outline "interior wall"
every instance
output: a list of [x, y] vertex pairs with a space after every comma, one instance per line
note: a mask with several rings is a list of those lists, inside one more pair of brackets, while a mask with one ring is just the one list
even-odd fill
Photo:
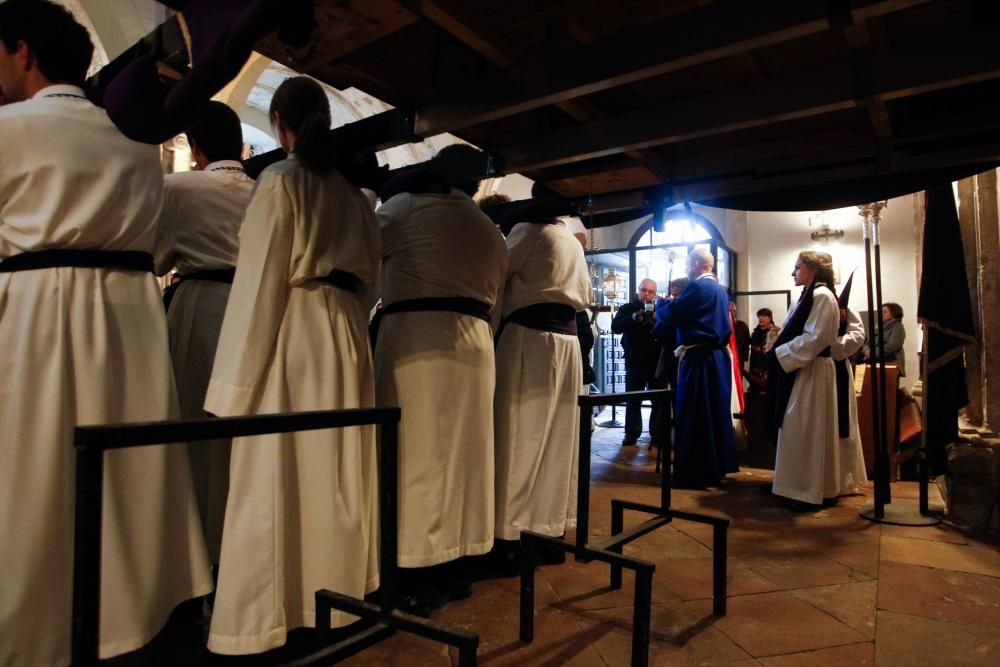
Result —
[[[822, 250], [831, 254], [840, 274], [839, 291], [852, 270], [857, 270], [849, 306], [857, 312], [868, 310], [865, 282], [865, 259], [860, 217], [854, 207], [825, 212], [825, 221], [831, 229], [842, 229], [845, 233], [842, 239], [823, 244], [812, 241], [809, 234], [818, 229], [817, 212], [748, 212], [748, 246], [746, 256], [749, 290], [792, 290], [793, 303], [799, 294], [791, 275], [798, 252], [805, 250]], [[904, 312], [903, 324], [907, 334], [905, 345], [907, 375], [901, 382], [908, 389], [919, 379], [917, 354], [919, 333], [916, 314], [918, 292], [917, 277], [917, 249], [914, 234], [914, 201], [912, 195], [890, 200], [881, 222], [882, 289], [883, 301], [893, 301], [900, 304]], [[754, 297], [747, 300], [749, 313], [765, 305], [775, 311], [775, 321], [783, 321], [785, 310], [776, 308], [774, 297]]]

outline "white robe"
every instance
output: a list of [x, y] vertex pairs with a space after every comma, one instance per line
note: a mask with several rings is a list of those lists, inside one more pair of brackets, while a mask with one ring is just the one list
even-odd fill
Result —
[[[65, 665], [69, 660], [71, 617], [75, 457], [72, 445], [74, 426], [177, 418], [177, 406], [162, 303], [153, 275], [131, 271], [63, 267], [0, 274], [0, 451], [0, 665]], [[81, 97], [79, 88], [62, 85], [45, 88], [31, 100], [0, 107], [0, 258], [47, 248], [126, 250], [152, 252], [163, 183], [157, 148], [125, 139], [103, 111]], [[211, 591], [212, 584], [184, 446], [139, 447], [105, 454], [101, 598], [101, 658], [140, 648], [160, 630], [179, 602]]]
[[[848, 405], [849, 437], [839, 437], [839, 445], [835, 452], [835, 458], [827, 464], [832, 465], [835, 471], [836, 495], [857, 493], [859, 486], [867, 482], [867, 477], [857, 415], [857, 404], [853, 378], [851, 376], [848, 393]], [[838, 337], [831, 347], [831, 358], [836, 361], [845, 360], [862, 348], [865, 341], [865, 331], [861, 319], [854, 311], [847, 309], [847, 328], [844, 335]], [[848, 369], [852, 368], [848, 361]]]
[[[778, 437], [773, 489], [774, 494], [808, 503], [819, 504], [823, 499], [838, 496], [837, 451], [839, 446], [835, 371], [832, 358], [816, 356], [836, 341], [839, 322], [839, 309], [835, 296], [828, 288], [821, 286], [815, 289], [812, 308], [802, 334], [774, 349], [784, 372], [798, 371]], [[794, 312], [794, 307], [786, 317], [785, 327]]]
[[[492, 547], [494, 535], [493, 404], [495, 369], [492, 329], [489, 323], [472, 316], [445, 311], [394, 313], [382, 318], [375, 354], [378, 403], [401, 406], [399, 501], [399, 565], [410, 568], [434, 565], [468, 555], [486, 554]], [[503, 284], [507, 263], [503, 239], [471, 198], [457, 190], [445, 195], [398, 194], [377, 210], [383, 241], [382, 299], [385, 304], [421, 297], [468, 297], [495, 305]]]
[[[368, 200], [338, 173], [316, 174], [305, 169], [294, 156], [263, 171], [241, 227], [239, 257], [204, 409], [223, 416], [366, 407], [375, 405], [366, 311], [360, 296], [315, 280], [335, 269], [352, 273], [368, 286], [374, 281], [379, 255], [378, 229]], [[284, 644], [289, 629], [314, 625], [314, 593], [323, 587], [359, 598], [377, 587], [377, 476], [374, 426], [234, 439], [218, 586], [208, 645], [214, 653], [254, 654]], [[354, 618], [336, 611], [333, 624], [344, 625]]]
[[[576, 525], [576, 510], [579, 415], [577, 399], [581, 392], [582, 370], [579, 341], [576, 336], [533, 329], [517, 324], [506, 324], [497, 347], [497, 384], [494, 405], [496, 464], [496, 537], [517, 541], [523, 529], [557, 537]], [[509, 265], [503, 305], [504, 316], [526, 306], [541, 303], [565, 304], [580, 312], [590, 302], [591, 284], [581, 245], [563, 225], [521, 223], [514, 227], [507, 239]]]
[[[163, 275], [174, 267], [183, 275], [203, 270], [233, 268], [237, 261], [239, 228], [254, 185], [238, 161], [219, 161], [208, 164], [204, 170], [171, 174], [165, 178], [164, 202], [157, 228], [157, 275]], [[167, 316], [171, 355], [182, 417], [186, 419], [206, 418], [203, 407], [230, 289], [228, 283], [205, 280], [190, 280], [182, 283], [174, 294]], [[228, 484], [230, 441], [226, 439], [190, 443], [189, 450], [192, 473], [207, 544], [212, 561], [218, 563]]]

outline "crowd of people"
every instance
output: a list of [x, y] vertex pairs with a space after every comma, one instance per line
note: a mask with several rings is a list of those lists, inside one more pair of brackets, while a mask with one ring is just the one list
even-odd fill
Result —
[[[804, 291], [780, 327], [774, 323], [772, 311], [764, 307], [757, 312], [758, 324], [753, 331], [736, 317], [735, 306], [712, 272], [714, 260], [708, 250], [694, 249], [688, 256], [688, 282], [679, 293], [657, 300], [655, 282], [646, 278], [640, 284], [636, 299], [619, 310], [612, 323], [612, 331], [622, 334], [629, 391], [670, 385], [676, 389], [673, 482], [676, 487], [699, 488], [718, 486], [728, 473], [738, 471], [733, 416], [743, 417], [743, 389], [766, 394], [767, 427], [777, 447], [774, 484], [766, 490], [788, 499], [793, 510], [809, 510], [854, 491], [867, 480], [858, 430], [850, 358], [867, 352], [864, 329], [857, 314], [847, 307], [848, 287], [839, 302], [833, 291], [834, 281], [832, 259], [827, 253], [808, 251], [800, 253], [791, 276]], [[894, 358], [902, 346], [899, 306], [888, 303], [885, 310], [886, 359]], [[628, 406], [624, 445], [633, 445], [642, 427], [638, 403]], [[664, 358], [677, 358], [676, 372], [664, 372]], [[655, 410], [650, 417], [650, 433], [654, 434]]]
[[[210, 103], [187, 133], [197, 171], [163, 176], [156, 147], [128, 140], [81, 89], [93, 50], [87, 31], [62, 7], [40, 0], [11, 0], [0, 5], [0, 143], [0, 337], [9, 351], [0, 363], [4, 501], [0, 505], [0, 560], [7, 566], [0, 588], [0, 664], [63, 664], [68, 661], [74, 505], [73, 427], [80, 425], [395, 405], [401, 406], [397, 560], [402, 569], [401, 606], [419, 614], [470, 594], [471, 560], [480, 557], [509, 574], [524, 529], [558, 537], [576, 525], [578, 407], [585, 371], [578, 334], [592, 286], [579, 240], [545, 211], [524, 217], [504, 238], [474, 200], [479, 181], [455, 182], [430, 166], [400, 174], [384, 185], [380, 200], [338, 171], [328, 97], [309, 77], [289, 77], [275, 92], [268, 115], [287, 157], [250, 180], [239, 159], [243, 143], [238, 115], [222, 103]], [[315, 591], [325, 587], [360, 598], [378, 588], [378, 488], [374, 426], [110, 452], [106, 458], [100, 654], [104, 658], [141, 647], [159, 630], [178, 603], [216, 591], [207, 647], [221, 654], [252, 654], [282, 645], [290, 629], [313, 624]], [[670, 283], [670, 298], [657, 299], [655, 282], [643, 280], [635, 302], [619, 310], [612, 327], [623, 335], [628, 390], [669, 386], [676, 388], [674, 484], [685, 487], [712, 487], [738, 468], [732, 420], [743, 368], [773, 386], [778, 454], [773, 493], [810, 505], [850, 492], [864, 479], [853, 399], [845, 402], [839, 364], [858, 352], [865, 337], [855, 314], [836, 303], [830, 257], [802, 252], [793, 274], [804, 293], [780, 330], [763, 309], [754, 332], [734, 326], [732, 303], [714, 274], [712, 253], [697, 248], [688, 255], [688, 278]], [[635, 445], [643, 424], [638, 404], [628, 405], [624, 445]], [[164, 302], [153, 275], [180, 274]], [[370, 309], [379, 298], [378, 327], [369, 332]], [[438, 158], [477, 149], [451, 145]], [[888, 318], [885, 349], [897, 330]], [[353, 619], [336, 613], [334, 626]]]
[[[6, 151], [0, 170], [0, 334], [5, 342], [2, 397], [3, 451], [0, 557], [6, 565], [0, 597], [0, 664], [66, 664], [69, 650], [73, 539], [73, 428], [78, 425], [401, 405], [398, 545], [403, 609], [424, 614], [447, 600], [469, 596], [469, 559], [481, 556], [509, 567], [522, 529], [558, 536], [575, 525], [577, 404], [584, 377], [576, 322], [590, 299], [590, 281], [581, 244], [558, 220], [540, 215], [515, 226], [505, 239], [473, 199], [479, 181], [452, 182], [430, 167], [407, 172], [385, 184], [381, 204], [336, 168], [328, 98], [315, 80], [294, 76], [277, 87], [268, 113], [287, 158], [265, 169], [253, 183], [239, 159], [243, 143], [238, 116], [221, 103], [210, 103], [187, 133], [197, 171], [163, 176], [156, 147], [128, 140], [82, 90], [93, 47], [86, 31], [59, 5], [38, 0], [12, 0], [0, 5], [0, 136]], [[253, 654], [281, 645], [290, 629], [314, 623], [314, 592], [325, 587], [360, 598], [378, 588], [377, 465], [374, 426], [257, 436], [179, 447], [161, 446], [108, 453], [105, 474], [101, 657], [128, 652], [148, 642], [179, 603], [215, 591], [207, 647], [221, 654]], [[180, 273], [163, 302], [153, 274]], [[369, 311], [377, 297], [382, 305], [374, 345], [369, 337]], [[475, 148], [452, 145], [440, 157]], [[337, 613], [334, 626], [353, 620]]]

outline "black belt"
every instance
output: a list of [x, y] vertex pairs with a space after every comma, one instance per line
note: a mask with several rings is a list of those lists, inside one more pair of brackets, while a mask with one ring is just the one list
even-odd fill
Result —
[[458, 313], [475, 317], [489, 323], [491, 322], [490, 314], [491, 306], [484, 302], [468, 297], [426, 297], [397, 301], [387, 305], [380, 310], [383, 315], [404, 312], [442, 311]]
[[817, 354], [817, 357], [822, 358], [827, 358], [831, 357], [831, 349], [829, 346]]
[[533, 329], [576, 336], [577, 332], [576, 321], [576, 312], [573, 307], [564, 304], [552, 303], [539, 303], [523, 307], [513, 312], [504, 319], [497, 337], [502, 333], [503, 328], [508, 324], [513, 323]]
[[24, 252], [0, 260], [0, 273], [25, 271], [61, 267], [92, 268], [103, 268], [145, 272], [152, 273], [154, 269], [152, 254], [145, 252], [137, 251], [86, 250], [80, 249], [48, 249], [36, 251]]
[[314, 280], [320, 282], [339, 288], [357, 295], [362, 292], [363, 282], [354, 274], [341, 270], [335, 269], [325, 276], [313, 279]]
[[194, 280], [200, 280], [218, 282], [229, 284], [233, 283], [235, 272], [235, 268], [227, 268], [225, 269], [204, 269], [181, 275], [164, 290], [163, 299], [165, 308], [169, 309], [170, 304], [181, 284], [187, 281]]

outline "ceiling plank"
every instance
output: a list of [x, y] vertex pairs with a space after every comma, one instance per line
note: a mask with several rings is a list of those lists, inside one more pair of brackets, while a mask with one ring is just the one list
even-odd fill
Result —
[[[703, 98], [687, 100], [651, 109], [646, 109], [557, 131], [499, 150], [506, 160], [505, 169], [512, 172], [533, 170], [621, 153], [625, 151], [669, 144], [806, 117], [825, 114], [858, 107], [850, 66], [833, 66], [787, 78], [764, 81]], [[877, 55], [873, 59], [873, 97], [883, 101], [1000, 78], [1000, 57], [994, 34], [966, 35], [961, 43], [934, 44]]]
[[[416, 12], [482, 56], [494, 65], [503, 68], [509, 68], [515, 64], [515, 59], [483, 34], [487, 31], [480, 26], [473, 26], [473, 20], [459, 18], [456, 12], [447, 10], [442, 3], [431, 0], [407, 0], [404, 5]], [[555, 103], [559, 109], [578, 122], [586, 122], [605, 117], [604, 113], [585, 100], [581, 99], [568, 99]], [[624, 152], [628, 157], [641, 164], [646, 164], [645, 172], [664, 181], [668, 165], [652, 150], [631, 150]]]
[[[416, 122], [417, 134], [422, 137], [452, 131], [679, 70], [824, 31], [830, 28], [829, 3], [825, 0], [769, 0], [767, 13], [754, 4], [739, 0], [723, 0], [678, 16], [562, 53], [558, 59], [552, 58], [512, 68], [473, 87], [442, 94], [444, 98], [483, 101], [446, 106], [429, 105], [419, 110]], [[927, 3], [932, 0], [854, 0], [850, 10], [855, 21]], [[510, 93], [515, 81], [520, 91]], [[636, 43], [642, 43], [643, 49], [633, 48]]]

